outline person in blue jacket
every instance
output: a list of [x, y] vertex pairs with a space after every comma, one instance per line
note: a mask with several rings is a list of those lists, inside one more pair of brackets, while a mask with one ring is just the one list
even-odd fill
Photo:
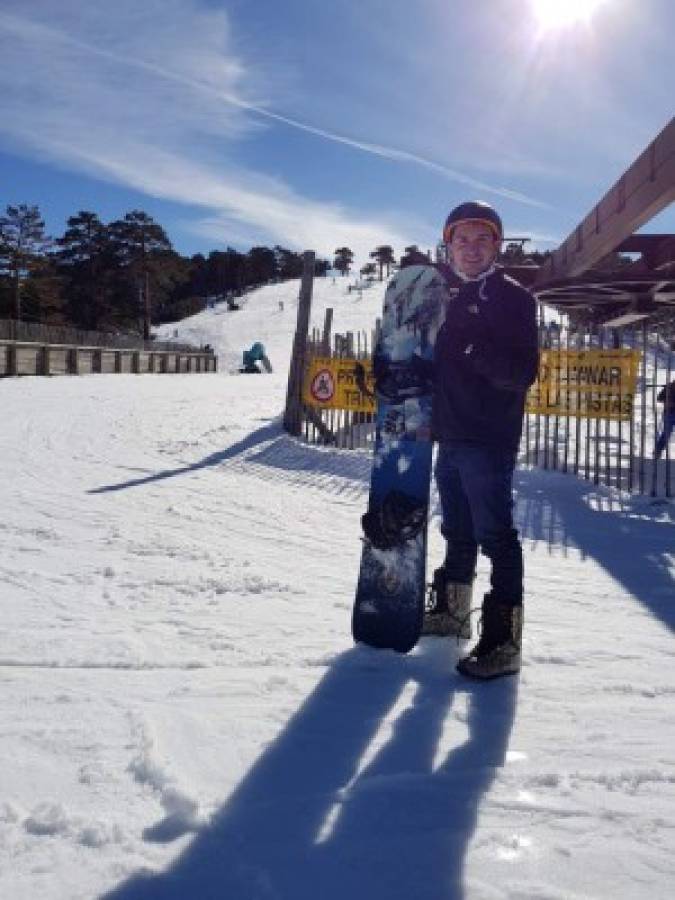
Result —
[[536, 377], [538, 366], [538, 335], [534, 295], [504, 273], [496, 263], [503, 236], [502, 219], [489, 205], [470, 201], [454, 209], [447, 218], [443, 236], [450, 262], [440, 267], [448, 283], [450, 296], [443, 325], [436, 340], [434, 363], [434, 436], [439, 445], [435, 473], [442, 509], [442, 533], [447, 543], [444, 565], [433, 575], [432, 604], [425, 614], [424, 633], [470, 637], [471, 594], [479, 547], [491, 564], [491, 588], [482, 601], [482, 628], [479, 642], [458, 664], [459, 673], [484, 680], [516, 672], [520, 669], [523, 616], [523, 554], [512, 516], [512, 481], [523, 422], [525, 394]]
[[670, 440], [671, 436], [675, 430], [675, 380], [663, 387], [657, 396], [657, 402], [664, 404], [662, 427], [658, 435], [655, 446], [655, 460], [660, 459]]

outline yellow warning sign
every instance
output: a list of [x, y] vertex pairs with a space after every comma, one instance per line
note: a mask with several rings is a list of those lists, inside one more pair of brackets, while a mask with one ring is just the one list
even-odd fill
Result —
[[574, 350], [553, 349], [541, 351], [538, 377], [528, 394], [526, 402], [526, 411], [535, 414], [618, 420], [630, 420], [632, 416], [641, 355], [639, 351], [625, 349], [607, 350]]
[[[526, 397], [526, 411], [533, 414], [621, 420], [629, 420], [632, 416], [641, 355], [639, 351], [623, 349], [611, 350], [552, 350], [541, 350], [538, 378]], [[310, 358], [304, 387], [303, 400], [309, 406], [327, 409], [338, 409], [375, 414], [374, 383], [371, 360], [362, 360], [315, 357]]]
[[304, 386], [303, 399], [307, 405], [327, 409], [340, 409], [375, 414], [374, 384], [371, 361], [322, 357], [310, 358]]

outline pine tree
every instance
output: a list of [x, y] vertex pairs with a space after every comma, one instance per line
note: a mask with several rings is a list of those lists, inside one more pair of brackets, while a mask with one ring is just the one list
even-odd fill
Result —
[[58, 248], [55, 257], [60, 271], [64, 279], [70, 320], [82, 327], [94, 330], [106, 324], [109, 317], [109, 301], [107, 288], [111, 269], [114, 265], [112, 248], [107, 229], [95, 212], [81, 211], [67, 220], [67, 228], [63, 236], [57, 240]]
[[422, 252], [417, 245], [410, 245], [404, 249], [404, 253], [400, 260], [399, 265], [400, 269], [414, 265], [424, 265], [430, 263], [430, 259], [428, 255]]
[[342, 247], [335, 250], [334, 267], [344, 276], [348, 273], [353, 262], [354, 253], [347, 247]]
[[277, 245], [273, 248], [276, 256], [279, 277], [283, 280], [301, 277], [303, 269], [303, 260], [301, 255]]
[[144, 340], [149, 340], [151, 331], [151, 287], [159, 288], [162, 277], [162, 267], [173, 265], [173, 249], [170, 241], [162, 227], [143, 211], [135, 210], [125, 215], [124, 219], [113, 222], [109, 225], [108, 231], [114, 253], [118, 263], [126, 277], [126, 285], [120, 293], [119, 298], [126, 308], [126, 317], [133, 318], [133, 311], [136, 310], [136, 318], [142, 319]]
[[257, 246], [250, 249], [247, 255], [247, 265], [249, 276], [249, 283], [257, 285], [266, 283], [276, 278], [278, 273], [277, 260], [274, 251], [267, 247]]
[[370, 257], [376, 260], [379, 267], [379, 280], [383, 281], [383, 269], [385, 265], [387, 268], [387, 277], [389, 277], [391, 265], [395, 264], [395, 259], [392, 246], [387, 245], [381, 245], [369, 254]]
[[5, 215], [0, 218], [0, 270], [8, 275], [12, 284], [14, 318], [18, 321], [22, 319], [22, 285], [31, 270], [36, 267], [46, 252], [50, 244], [50, 240], [44, 233], [45, 223], [40, 214], [38, 207], [22, 204], [18, 206], [7, 206]]

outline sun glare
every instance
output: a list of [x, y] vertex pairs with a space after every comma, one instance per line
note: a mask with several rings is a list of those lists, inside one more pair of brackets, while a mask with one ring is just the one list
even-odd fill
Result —
[[533, 11], [541, 30], [546, 31], [561, 29], [580, 23], [588, 23], [595, 12], [607, 0], [531, 0]]

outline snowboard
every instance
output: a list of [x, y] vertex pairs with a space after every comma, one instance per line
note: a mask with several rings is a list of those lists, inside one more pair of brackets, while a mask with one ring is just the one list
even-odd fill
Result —
[[431, 364], [435, 339], [443, 319], [447, 289], [445, 279], [434, 266], [409, 266], [394, 276], [386, 289], [381, 330], [374, 356], [376, 387], [376, 427], [374, 452], [367, 513], [362, 518], [364, 532], [362, 553], [352, 620], [352, 634], [356, 642], [406, 653], [414, 647], [420, 636], [424, 613], [428, 509], [432, 462], [431, 422], [432, 404]]

